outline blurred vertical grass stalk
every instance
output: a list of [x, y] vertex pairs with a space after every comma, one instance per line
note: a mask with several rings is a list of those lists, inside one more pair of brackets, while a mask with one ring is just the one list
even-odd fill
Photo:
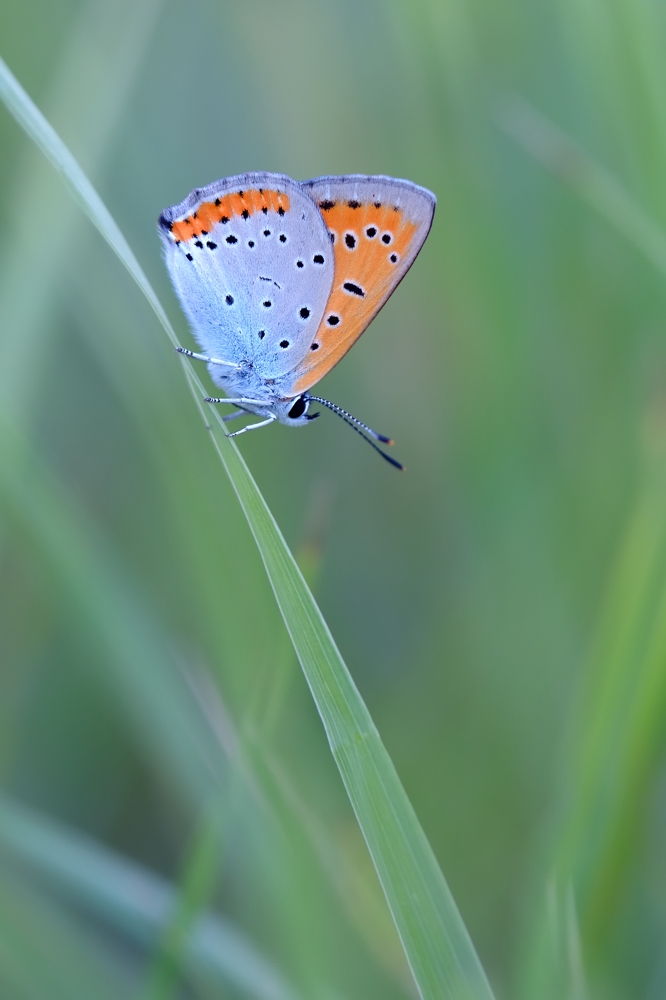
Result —
[[[48, 369], [49, 350], [47, 313], [67, 263], [78, 254], [83, 221], [79, 213], [72, 213], [60, 190], [57, 178], [45, 162], [24, 151], [10, 198], [8, 226], [14, 236], [4, 253], [0, 270], [0, 298], [6, 330], [12, 332], [3, 337], [3, 364], [0, 369], [0, 405], [16, 415], [29, 411]], [[122, 0], [112, 8], [103, 4], [84, 4], [67, 44], [50, 90], [48, 111], [56, 129], [69, 126], [74, 115], [87, 123], [79, 138], [78, 158], [89, 175], [97, 173], [125, 110], [145, 49], [165, 0]], [[58, 234], [59, 253], [55, 254], [48, 240], [35, 240], [23, 221], [25, 208], [34, 198], [37, 191], [43, 204], [49, 204], [50, 223]], [[40, 275], [39, 283], [27, 284], [26, 264], [32, 272]], [[83, 76], [87, 86], [80, 87]]]
[[[666, 686], [666, 428], [661, 397], [650, 406], [641, 455], [642, 475], [636, 489], [635, 510], [625, 530], [597, 623], [597, 630], [561, 762], [559, 795], [549, 805], [548, 850], [535, 852], [535, 897], [519, 952], [516, 994], [528, 1000], [623, 995], [615, 945], [626, 933], [627, 891], [645, 833], [654, 781], [663, 759]], [[414, 30], [414, 72], [430, 79], [422, 93], [433, 102], [433, 121], [457, 114], [459, 150], [441, 152], [447, 166], [459, 156], [464, 168], [456, 179], [454, 199], [466, 190], [465, 171], [473, 177], [476, 196], [491, 182], [483, 152], [484, 119], [491, 119], [499, 102], [498, 124], [629, 241], [663, 275], [666, 270], [666, 146], [664, 30], [663, 8], [646, 0], [569, 0], [540, 9], [552, 37], [546, 40], [526, 27], [535, 12], [528, 4], [516, 8], [523, 32], [514, 54], [531, 65], [510, 69], [500, 43], [496, 51], [485, 37], [477, 48], [474, 27], [487, 32], [490, 24], [507, 31], [511, 14], [498, 19], [470, 5], [419, 0], [414, 4], [396, 3], [405, 31]], [[554, 104], [598, 141], [604, 150], [604, 167], [523, 99], [492, 95], [494, 72], [546, 93]], [[525, 186], [511, 208], [531, 213], [550, 266], [560, 263], [547, 240], [557, 243], [547, 196], [537, 201], [525, 176], [515, 178]], [[505, 242], [488, 261], [498, 274], [511, 249], [508, 227], [497, 232]], [[491, 198], [484, 224], [483, 242], [491, 242], [496, 225]], [[527, 299], [531, 293], [509, 276], [505, 283], [508, 294]], [[568, 221], [561, 224], [568, 241], [585, 236]], [[486, 292], [491, 280], [477, 260], [476, 277]], [[471, 204], [465, 204], [470, 230], [478, 215]], [[490, 323], [499, 322], [499, 294]], [[533, 341], [543, 335], [537, 316]], [[526, 268], [520, 279], [526, 285], [532, 273]], [[546, 282], [562, 281], [561, 275], [546, 275]], [[564, 27], [564, 60], [558, 32]], [[526, 223], [520, 217], [511, 220], [517, 229]], [[501, 159], [487, 161], [501, 171]]]
[[[234, 443], [227, 439], [219, 414], [203, 407], [204, 390], [188, 362], [182, 364], [203, 419], [248, 520], [282, 614], [319, 711], [333, 753], [377, 871], [420, 994], [428, 1000], [490, 1000], [493, 994], [432, 852], [369, 715], [304, 580]], [[149, 301], [173, 343], [176, 337], [142, 270], [115, 223], [72, 156], [5, 66], [0, 62], [0, 95], [11, 112], [50, 160], [58, 168], [85, 211], [121, 259]]]
[[[552, 852], [546, 866], [551, 873], [548, 902], [527, 943], [519, 993], [526, 998], [586, 997], [585, 969], [591, 982], [603, 981], [610, 943], [621, 922], [622, 904], [643, 833], [653, 782], [663, 755], [663, 728], [666, 715], [666, 397], [660, 384], [646, 412], [641, 443], [642, 474], [634, 513], [628, 522], [610, 578], [567, 747], [558, 815], [552, 834]], [[503, 103], [498, 120], [502, 127], [594, 210], [628, 239], [660, 273], [666, 273], [666, 232], [617, 179], [525, 101], [513, 97]]]
[[[555, 998], [574, 990], [573, 965], [587, 969], [593, 982], [602, 979], [610, 942], [620, 919], [624, 895], [642, 837], [652, 783], [663, 753], [663, 721], [666, 714], [666, 400], [659, 398], [645, 424], [643, 486], [611, 574], [594, 645], [568, 747], [558, 822], [554, 827], [552, 853], [545, 869], [552, 873], [548, 901], [527, 940], [520, 996]], [[571, 961], [580, 951], [580, 962]]]

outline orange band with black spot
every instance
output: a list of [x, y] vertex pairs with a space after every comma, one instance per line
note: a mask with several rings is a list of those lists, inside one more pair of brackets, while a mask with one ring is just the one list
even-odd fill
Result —
[[283, 215], [290, 210], [290, 201], [287, 194], [280, 191], [264, 189], [252, 189], [230, 193], [213, 201], [202, 202], [190, 216], [172, 223], [171, 234], [176, 242], [185, 242], [201, 235], [207, 235], [216, 223], [228, 221], [235, 216], [247, 218], [255, 213], [273, 211]]

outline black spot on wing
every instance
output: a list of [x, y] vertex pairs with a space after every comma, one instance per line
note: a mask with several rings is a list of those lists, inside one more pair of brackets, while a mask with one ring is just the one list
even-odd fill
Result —
[[365, 297], [365, 292], [361, 286], [352, 282], [348, 281], [343, 284], [343, 289], [352, 294], [356, 295], [360, 297]]

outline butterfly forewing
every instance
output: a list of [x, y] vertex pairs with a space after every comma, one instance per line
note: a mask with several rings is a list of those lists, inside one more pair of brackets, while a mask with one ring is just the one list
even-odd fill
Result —
[[350, 175], [343, 177], [324, 177], [304, 182], [301, 186], [315, 202], [329, 231], [334, 257], [334, 271], [331, 291], [309, 350], [293, 370], [293, 394], [305, 391], [321, 379], [355, 343], [409, 269], [424, 242], [432, 222], [436, 201], [432, 193], [408, 181], [361, 175]]
[[[282, 174], [252, 173], [225, 179], [192, 192], [185, 201], [165, 211], [160, 218], [160, 229], [166, 249], [166, 261], [176, 290], [200, 346], [206, 354], [232, 362], [250, 361], [258, 380], [274, 380], [295, 367], [308, 354], [331, 291], [334, 268], [334, 250], [320, 210], [298, 184]], [[226, 373], [219, 367], [211, 366], [211, 373], [218, 382]]]

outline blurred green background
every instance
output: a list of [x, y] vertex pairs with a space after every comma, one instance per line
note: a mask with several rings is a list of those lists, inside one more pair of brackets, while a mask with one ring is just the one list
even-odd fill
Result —
[[[193, 345], [160, 258], [155, 218], [196, 186], [245, 170], [273, 170], [301, 179], [327, 173], [380, 173], [410, 178], [438, 195], [434, 228], [414, 268], [354, 350], [321, 385], [321, 392], [393, 438], [407, 474], [396, 474], [330, 414], [303, 432], [277, 426], [240, 440], [241, 449], [309, 580], [433, 846], [498, 998], [656, 998], [666, 996], [666, 777], [663, 734], [666, 712], [666, 364], [663, 279], [666, 268], [666, 14], [653, 0], [230, 0], [2, 0], [0, 54], [85, 168], [131, 243], [187, 346]], [[41, 155], [4, 110], [0, 112], [0, 770], [0, 994], [3, 998], [222, 997], [268, 1000], [398, 1000], [415, 995], [399, 943], [244, 518], [203, 428], [172, 350], [144, 300]]]

